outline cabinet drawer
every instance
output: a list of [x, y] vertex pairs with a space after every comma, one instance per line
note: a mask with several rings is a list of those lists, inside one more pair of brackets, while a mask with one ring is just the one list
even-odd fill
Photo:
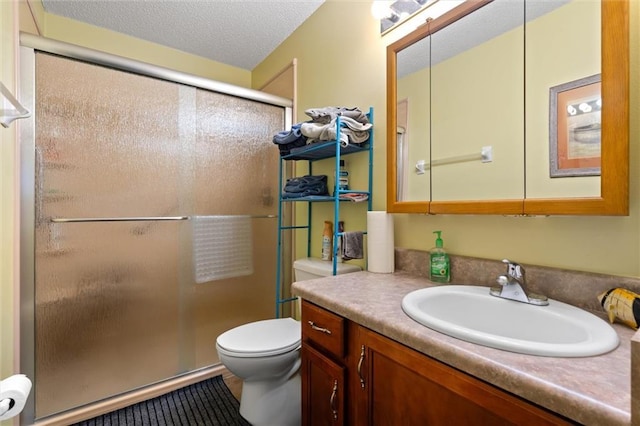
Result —
[[314, 342], [315, 346], [325, 350], [339, 358], [343, 357], [345, 353], [345, 322], [343, 318], [311, 303], [303, 300], [302, 305], [302, 339], [306, 342]]

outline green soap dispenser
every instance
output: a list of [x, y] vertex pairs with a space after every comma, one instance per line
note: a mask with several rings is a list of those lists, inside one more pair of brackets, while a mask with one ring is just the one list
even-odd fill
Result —
[[438, 235], [435, 242], [435, 247], [430, 250], [430, 280], [434, 282], [443, 283], [448, 283], [450, 280], [450, 261], [449, 256], [443, 247], [443, 241], [441, 238], [441, 231], [434, 231], [433, 233]]

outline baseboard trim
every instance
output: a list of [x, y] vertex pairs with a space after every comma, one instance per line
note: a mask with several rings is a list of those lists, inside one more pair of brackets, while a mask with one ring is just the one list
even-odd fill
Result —
[[66, 426], [126, 407], [130, 405], [156, 397], [186, 386], [223, 374], [228, 374], [228, 370], [222, 365], [215, 365], [217, 366], [208, 367], [140, 389], [136, 390], [111, 398], [62, 413], [37, 420], [34, 426]]

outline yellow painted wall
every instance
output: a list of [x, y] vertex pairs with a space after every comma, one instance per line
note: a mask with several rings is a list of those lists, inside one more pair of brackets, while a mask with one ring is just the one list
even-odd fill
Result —
[[[456, 215], [433, 216], [398, 214], [394, 217], [396, 246], [415, 249], [427, 250], [434, 245], [432, 230], [442, 230], [445, 245], [451, 253], [493, 259], [509, 258], [524, 263], [626, 276], [640, 277], [640, 201], [638, 181], [640, 166], [640, 110], [640, 82], [639, 45], [640, 23], [639, 0], [631, 0], [631, 84], [630, 215], [626, 217], [519, 217]], [[374, 209], [384, 211], [386, 190], [385, 151], [386, 118], [385, 107], [385, 61], [387, 40], [391, 35], [381, 38], [377, 32], [377, 24], [369, 13], [370, 2], [333, 1], [329, 0], [300, 28], [253, 71], [254, 87], [265, 81], [294, 57], [299, 60], [299, 117], [304, 117], [304, 108], [343, 104], [375, 107], [375, 152]], [[321, 225], [316, 223], [312, 248], [318, 254]]]
[[[375, 108], [374, 125], [375, 154], [374, 164], [375, 210], [385, 210], [384, 191], [386, 186], [385, 159], [385, 84], [385, 44], [380, 37], [379, 27], [370, 14], [370, 1], [327, 1], [313, 15], [253, 71], [253, 87], [259, 87], [294, 58], [298, 60], [298, 121], [309, 120], [303, 110], [314, 107], [333, 106], [359, 107], [363, 111], [371, 106]], [[324, 220], [333, 220], [333, 206], [329, 203], [315, 203], [313, 209], [312, 257], [320, 257], [321, 237]], [[366, 188], [366, 170], [368, 166], [366, 155], [358, 154], [345, 157], [350, 175], [350, 187], [355, 189]], [[345, 223], [345, 231], [363, 230], [366, 225], [366, 204], [354, 205], [342, 203], [341, 218]], [[324, 160], [313, 165], [313, 174], [327, 174], [332, 182], [334, 164], [332, 160]], [[296, 244], [299, 249], [297, 258], [306, 256], [306, 232], [298, 230]], [[299, 173], [307, 173], [306, 166], [299, 164]]]

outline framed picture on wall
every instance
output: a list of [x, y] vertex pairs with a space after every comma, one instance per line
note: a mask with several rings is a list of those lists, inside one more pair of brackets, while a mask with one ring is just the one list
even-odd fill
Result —
[[550, 88], [550, 114], [549, 118], [550, 160], [550, 177], [599, 176], [601, 172], [601, 111], [602, 107], [601, 88], [601, 75], [597, 74]]

